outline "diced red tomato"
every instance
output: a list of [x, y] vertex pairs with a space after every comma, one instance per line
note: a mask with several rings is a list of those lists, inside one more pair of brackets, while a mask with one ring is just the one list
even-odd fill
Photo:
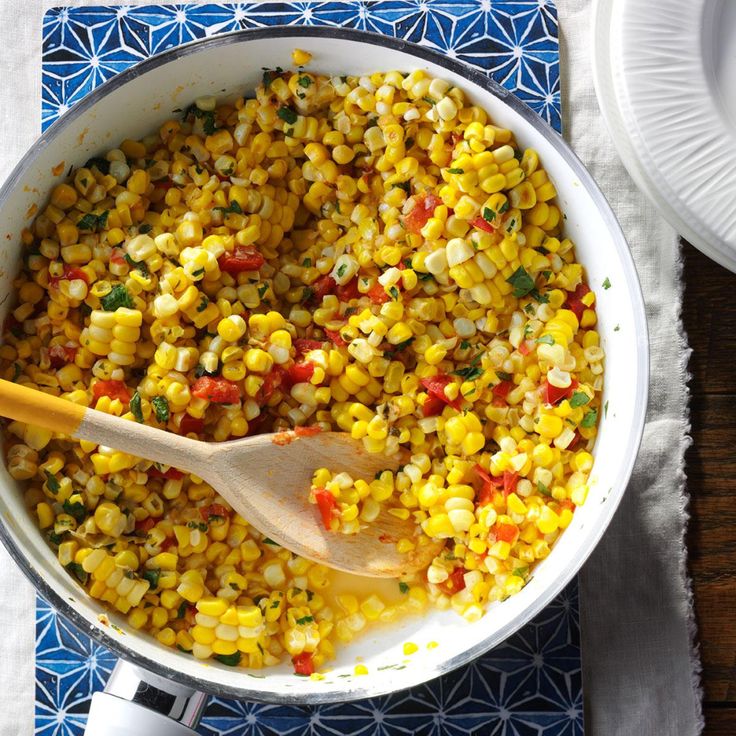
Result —
[[221, 271], [231, 274], [237, 274], [243, 272], [258, 270], [265, 262], [264, 257], [252, 246], [236, 246], [234, 251], [225, 253], [219, 257], [218, 262]]
[[470, 221], [471, 226], [479, 229], [489, 233], [494, 231], [492, 224], [488, 222], [485, 218], [479, 215]]
[[307, 652], [303, 652], [292, 657], [292, 662], [295, 674], [309, 676], [315, 672], [315, 670], [312, 653]]
[[125, 404], [129, 403], [130, 399], [130, 393], [124, 382], [117, 380], [98, 380], [94, 385], [92, 389], [93, 393], [93, 406], [103, 396], [109, 397], [113, 400], [118, 399]]
[[159, 546], [161, 552], [167, 551], [168, 549], [176, 544], [176, 539], [172, 535], [171, 537], [167, 537], [163, 540]]
[[264, 382], [258, 392], [256, 399], [260, 406], [267, 404], [274, 392], [280, 388], [286, 377], [286, 371], [281, 366], [277, 365], [264, 377]]
[[543, 397], [546, 403], [554, 405], [563, 400], [571, 397], [574, 389], [578, 387], [579, 383], [576, 379], [572, 379], [570, 386], [566, 388], [560, 388], [552, 385], [545, 379], [542, 384]]
[[146, 534], [152, 529], [156, 522], [151, 516], [141, 521], [137, 521], [135, 524], [135, 529], [137, 532], [146, 533]]
[[310, 362], [304, 362], [302, 363], [297, 363], [286, 370], [286, 381], [288, 385], [293, 385], [299, 383], [308, 383], [314, 374], [314, 364]]
[[514, 492], [515, 492], [519, 476], [518, 473], [511, 471], [504, 471], [503, 478], [503, 490], [505, 497]]
[[54, 345], [49, 348], [48, 353], [51, 367], [57, 369], [74, 362], [78, 347], [76, 346], [70, 346]]
[[188, 414], [185, 414], [181, 419], [179, 426], [179, 433], [182, 435], [186, 435], [190, 433], [201, 434], [204, 428], [204, 419], [194, 417]]
[[207, 522], [211, 521], [213, 517], [218, 517], [223, 519], [230, 517], [231, 511], [221, 504], [214, 503], [199, 509], [200, 515], [203, 520]]
[[196, 380], [192, 387], [191, 391], [192, 395], [198, 398], [206, 399], [214, 403], [227, 404], [233, 404], [239, 402], [241, 397], [240, 389], [237, 384], [222, 377], [217, 377], [203, 376]]
[[49, 280], [49, 288], [58, 288], [58, 285], [61, 280], [75, 280], [79, 279], [84, 281], [87, 284], [89, 284], [89, 276], [81, 268], [65, 265], [63, 276], [53, 277]]
[[466, 570], [462, 567], [457, 567], [450, 574], [447, 579], [438, 585], [438, 586], [442, 592], [448, 595], [453, 595], [466, 587], [464, 577]]
[[110, 255], [110, 264], [121, 265], [127, 264], [124, 255], [124, 254], [121, 248], [112, 248]]
[[515, 525], [500, 523], [496, 523], [493, 528], [493, 532], [495, 535], [497, 541], [504, 541], [513, 544], [518, 536], [518, 529]]
[[505, 404], [509, 393], [515, 385], [511, 380], [502, 380], [501, 382], [492, 387], [492, 392], [495, 399], [500, 399], [503, 405]]
[[322, 519], [323, 524], [326, 530], [331, 531], [331, 523], [337, 512], [337, 501], [333, 495], [327, 490], [323, 488], [318, 488], [313, 491], [314, 496], [318, 506]]
[[479, 506], [485, 505], [493, 500], [494, 493], [501, 491], [505, 497], [516, 490], [516, 486], [519, 478], [518, 473], [511, 471], [504, 471], [502, 476], [492, 476], [479, 465], [475, 464], [474, 470], [481, 482], [481, 487], [477, 494], [477, 502]]
[[340, 335], [339, 331], [335, 331], [327, 329], [325, 329], [325, 334], [335, 346], [340, 347], [346, 347], [347, 343]]
[[383, 304], [388, 302], [392, 299], [386, 292], [383, 286], [377, 282], [367, 293], [367, 294], [373, 304]]
[[418, 233], [432, 216], [436, 207], [442, 203], [440, 199], [434, 194], [429, 193], [416, 198], [414, 206], [411, 211], [404, 216], [404, 223], [405, 227], [409, 232]]
[[575, 430], [573, 438], [570, 443], [567, 447], [566, 450], [574, 450], [577, 446], [581, 439], [581, 436], [577, 430]]
[[421, 380], [422, 386], [426, 389], [428, 393], [436, 397], [441, 400], [446, 404], [460, 411], [461, 405], [459, 397], [452, 400], [447, 397], [445, 393], [445, 387], [454, 381], [448, 376], [443, 374], [437, 374], [436, 376], [428, 377]]
[[168, 471], [163, 472], [153, 465], [147, 472], [147, 475], [151, 478], [160, 478], [177, 480], [183, 478], [185, 474], [177, 469], [172, 467], [167, 470]]
[[334, 279], [330, 275], [326, 275], [319, 278], [312, 284], [313, 296], [311, 300], [319, 304], [326, 295], [334, 293], [337, 285]]
[[582, 302], [582, 298], [591, 291], [588, 285], [584, 283], [580, 283], [573, 292], [568, 292], [568, 299], [564, 306], [569, 310], [573, 311], [579, 321], [582, 317], [584, 310], [588, 307]]
[[298, 356], [299, 355], [303, 355], [312, 350], [322, 349], [325, 344], [321, 341], [308, 339], [306, 338], [298, 338], [293, 341], [293, 345]]
[[422, 408], [422, 412], [424, 417], [436, 416], [440, 414], [447, 403], [435, 395], [429, 394]]
[[342, 285], [337, 285], [336, 290], [336, 295], [341, 302], [345, 302], [350, 300], [359, 298], [361, 295], [358, 289], [358, 279], [356, 276], [346, 284]]

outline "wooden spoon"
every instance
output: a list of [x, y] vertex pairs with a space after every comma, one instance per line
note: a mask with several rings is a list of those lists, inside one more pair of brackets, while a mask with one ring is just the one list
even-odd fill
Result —
[[[352, 476], [372, 479], [375, 472], [397, 464], [383, 455], [366, 453], [361, 443], [345, 433], [331, 432], [311, 434], [300, 430], [261, 435], [220, 443], [211, 443], [195, 440], [111, 415], [11, 382], [0, 380], [0, 415], [119, 450], [134, 456], [171, 466], [192, 473], [208, 482], [237, 512], [263, 534], [296, 554], [336, 569], [370, 577], [397, 577], [425, 568], [442, 546], [418, 534], [414, 520], [400, 520], [385, 511], [358, 533], [349, 535], [325, 530], [316, 507], [308, 499], [313, 471], [319, 467], [349, 471]], [[405, 555], [396, 551], [396, 542], [402, 538], [415, 539], [417, 549]]]

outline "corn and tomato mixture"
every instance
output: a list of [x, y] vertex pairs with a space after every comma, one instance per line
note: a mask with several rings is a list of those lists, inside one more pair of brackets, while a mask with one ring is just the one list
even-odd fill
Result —
[[[198, 658], [257, 668], [291, 660], [297, 674], [312, 675], [372, 621], [389, 621], [432, 605], [454, 609], [471, 622], [481, 617], [488, 602], [517, 593], [586, 497], [603, 380], [603, 355], [596, 330], [595, 300], [565, 232], [555, 190], [534, 150], [520, 150], [511, 131], [498, 126], [458, 88], [420, 71], [329, 78], [300, 69], [267, 71], [253, 97], [226, 102], [202, 97], [142, 140], [127, 140], [69, 173], [22, 235], [23, 267], [15, 283], [19, 302], [6, 321], [1, 351], [2, 377], [114, 415], [211, 442], [301, 426], [350, 432], [372, 452], [406, 453], [405, 465], [372, 478], [353, 478], [341, 468], [317, 468], [310, 494], [325, 525], [336, 533], [357, 533], [385, 507], [447, 545], [425, 572], [398, 583], [398, 603], [374, 593], [332, 595], [329, 572], [266, 539], [199, 478], [104, 447], [12, 421], [5, 430], [8, 472], [24, 484], [25, 501], [62, 564], [91, 595], [127, 617], [128, 625]], [[398, 540], [399, 549], [411, 549], [417, 538]]]

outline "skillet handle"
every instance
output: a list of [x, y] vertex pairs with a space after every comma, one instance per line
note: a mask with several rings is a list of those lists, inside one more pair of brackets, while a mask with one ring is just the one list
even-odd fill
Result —
[[198, 736], [194, 730], [208, 701], [205, 694], [178, 684], [129, 663], [119, 660], [106, 685], [104, 693], [94, 693], [84, 736]]

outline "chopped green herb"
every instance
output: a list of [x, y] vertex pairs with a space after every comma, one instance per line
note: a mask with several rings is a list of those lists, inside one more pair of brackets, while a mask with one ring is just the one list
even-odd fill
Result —
[[448, 168], [447, 171], [451, 174], [465, 174], [464, 169], [460, 168]]
[[199, 313], [203, 312], [207, 307], [209, 303], [209, 298], [205, 295], [203, 295], [201, 299], [200, 303], [195, 310]]
[[136, 391], [133, 396], [130, 400], [130, 409], [134, 417], [138, 423], [143, 423], [144, 419], [142, 414], [141, 397], [138, 391]]
[[314, 622], [314, 617], [310, 615], [308, 615], [295, 620], [296, 625], [303, 625], [305, 624]]
[[192, 650], [188, 649], [186, 649], [179, 644], [177, 644], [176, 647], [178, 650], [184, 653], [191, 654], [192, 652]]
[[512, 575], [517, 576], [521, 578], [525, 578], [528, 572], [528, 567], [518, 567], [520, 568], [516, 568], [512, 571]]
[[183, 619], [186, 613], [187, 608], [188, 604], [185, 600], [179, 606], [177, 610], [177, 619]]
[[607, 290], [611, 287], [611, 283], [609, 278], [607, 276], [604, 281], [602, 283], [602, 287], [606, 290]]
[[194, 277], [198, 277], [203, 275], [205, 270], [203, 267], [192, 272], [192, 276]]
[[70, 515], [76, 520], [79, 525], [87, 516], [87, 510], [83, 503], [77, 502], [71, 503], [68, 499], [63, 502], [63, 508], [64, 512]]
[[151, 399], [151, 404], [154, 410], [156, 418], [160, 423], [164, 423], [168, 422], [170, 416], [170, 412], [168, 400], [165, 396], [157, 396]]
[[311, 258], [305, 258], [302, 262], [301, 266], [302, 265], [304, 267], [310, 267], [312, 266], [312, 262]]
[[607, 417], [609, 401], [607, 400], [604, 405], [604, 417]]
[[545, 270], [541, 272], [541, 273], [543, 277], [548, 282], [553, 271], [549, 270]]
[[408, 593], [410, 588], [408, 584], [402, 581], [403, 582], [399, 582], [399, 589], [402, 594], [406, 594]]
[[537, 483], [537, 491], [542, 495], [550, 497], [551, 493], [549, 489], [543, 482], [539, 481]]
[[509, 204], [507, 200], [499, 209], [499, 214], [503, 214], [509, 210]]
[[405, 147], [407, 150], [413, 146], [414, 142], [414, 138], [410, 137], [405, 140]]
[[479, 364], [482, 354], [478, 353], [473, 358], [468, 366], [459, 370], [453, 371], [453, 375], [457, 375], [468, 381], [474, 380], [483, 374], [484, 370]]
[[54, 532], [49, 533], [48, 538], [51, 543], [57, 546], [61, 544], [65, 537], [68, 532], [65, 531], [58, 534]]
[[460, 344], [460, 350], [464, 350], [468, 349], [471, 345], [471, 343], [467, 340], [462, 340]]
[[80, 563], [74, 562], [70, 562], [64, 568], [73, 575], [81, 584], [85, 585], [88, 581], [89, 575], [84, 569]]
[[228, 655], [224, 655], [220, 654], [214, 655], [214, 658], [223, 664], [233, 667], [238, 665], [241, 660], [241, 653], [242, 652], [238, 651], [233, 654]]
[[135, 306], [133, 301], [125, 286], [120, 283], [113, 285], [111, 291], [99, 300], [104, 311], [115, 311], [120, 307], [125, 307], [131, 309]]
[[145, 261], [137, 261], [133, 260], [129, 254], [125, 253], [124, 258], [125, 260], [131, 268], [134, 268], [139, 270], [143, 276], [148, 276], [149, 274], [147, 265]]
[[421, 99], [431, 105], [435, 105], [436, 103], [436, 101], [432, 98], [428, 96], [425, 96]]
[[99, 214], [87, 213], [77, 222], [77, 226], [80, 230], [97, 231], [104, 228], [107, 222], [109, 212], [106, 210]]
[[307, 76], [300, 76], [298, 79], [298, 85], [304, 88], [307, 88], [311, 86], [312, 82], [311, 78]]
[[187, 527], [192, 529], [196, 529], [200, 531], [204, 532], [208, 531], [208, 525], [206, 522], [190, 521], [187, 523]]
[[280, 67], [276, 67], [276, 70], [263, 69], [264, 72], [262, 78], [262, 82], [265, 89], [269, 89], [271, 84], [284, 70]]
[[488, 222], [492, 222], [496, 217], [496, 212], [490, 208], [484, 207], [482, 213], [483, 219]]
[[14, 372], [11, 381], [14, 382], [18, 379], [22, 372], [22, 368], [20, 364], [16, 362], [13, 365]]
[[275, 546], [281, 546], [278, 543], [268, 537], [266, 537], [262, 540], [264, 544], [267, 544]]
[[110, 163], [107, 159], [100, 157], [92, 157], [85, 163], [84, 167], [90, 169], [95, 168], [99, 169], [97, 170], [104, 175], [108, 175], [110, 168]]
[[399, 292], [396, 286], [391, 286], [388, 290], [389, 295], [391, 296], [394, 301], [397, 301], [399, 297]]
[[615, 325], [615, 326], [613, 331], [617, 331], [616, 332], [620, 330], [620, 326], [619, 324]]
[[574, 391], [571, 398], [569, 402], [571, 407], [574, 408], [588, 404], [590, 401], [590, 397], [585, 393], [581, 391]]
[[236, 200], [233, 200], [228, 207], [219, 207], [213, 208], [222, 212], [223, 216], [231, 213], [236, 214], [243, 214], [242, 208]]
[[138, 231], [141, 234], [148, 234], [153, 228], [154, 227], [150, 224], [148, 223], [144, 223], [139, 226]]
[[58, 480], [54, 474], [47, 470], [44, 471], [47, 479], [46, 484], [48, 488], [51, 493], [56, 494], [60, 489], [60, 484]]
[[535, 342], [538, 343], [550, 345], [554, 345], [556, 340], [550, 335], [544, 335], [538, 338], [537, 338]]
[[405, 191], [409, 196], [411, 193], [411, 184], [409, 180], [393, 184], [392, 188], [399, 188]]
[[267, 284], [263, 284], [257, 288], [257, 292], [260, 298], [262, 299], [268, 290], [269, 289], [269, 285]]
[[275, 609], [279, 607], [281, 603], [281, 599], [277, 599], [273, 601], [270, 606], [271, 609]]
[[148, 581], [150, 586], [150, 590], [155, 590], [159, 585], [159, 581], [161, 573], [161, 569], [148, 569], [143, 572], [142, 578]]
[[282, 106], [277, 112], [278, 117], [288, 124], [292, 125], [297, 122], [298, 116], [296, 112], [291, 108], [287, 106]]
[[598, 415], [597, 409], [592, 409], [586, 413], [581, 422], [579, 426], [586, 428], [590, 428], [594, 427], [597, 421]]
[[347, 264], [343, 263], [338, 268], [336, 272], [337, 277], [342, 277], [344, 274], [347, 268]]
[[512, 375], [506, 372], [496, 370], [496, 375], [503, 381], [508, 381], [512, 380]]
[[535, 287], [534, 280], [529, 273], [525, 270], [523, 266], [519, 266], [510, 277], [505, 280], [514, 287], [513, 292], [514, 297], [518, 298], [528, 295]]
[[424, 281], [431, 280], [435, 277], [430, 273], [425, 273], [417, 272], [417, 277], [418, 275], [419, 280]]
[[394, 348], [394, 352], [401, 352], [411, 345], [415, 338], [411, 337], [404, 341], [395, 345]]
[[313, 288], [309, 287], [304, 287], [302, 291], [301, 304], [305, 304], [311, 300], [315, 293]]

